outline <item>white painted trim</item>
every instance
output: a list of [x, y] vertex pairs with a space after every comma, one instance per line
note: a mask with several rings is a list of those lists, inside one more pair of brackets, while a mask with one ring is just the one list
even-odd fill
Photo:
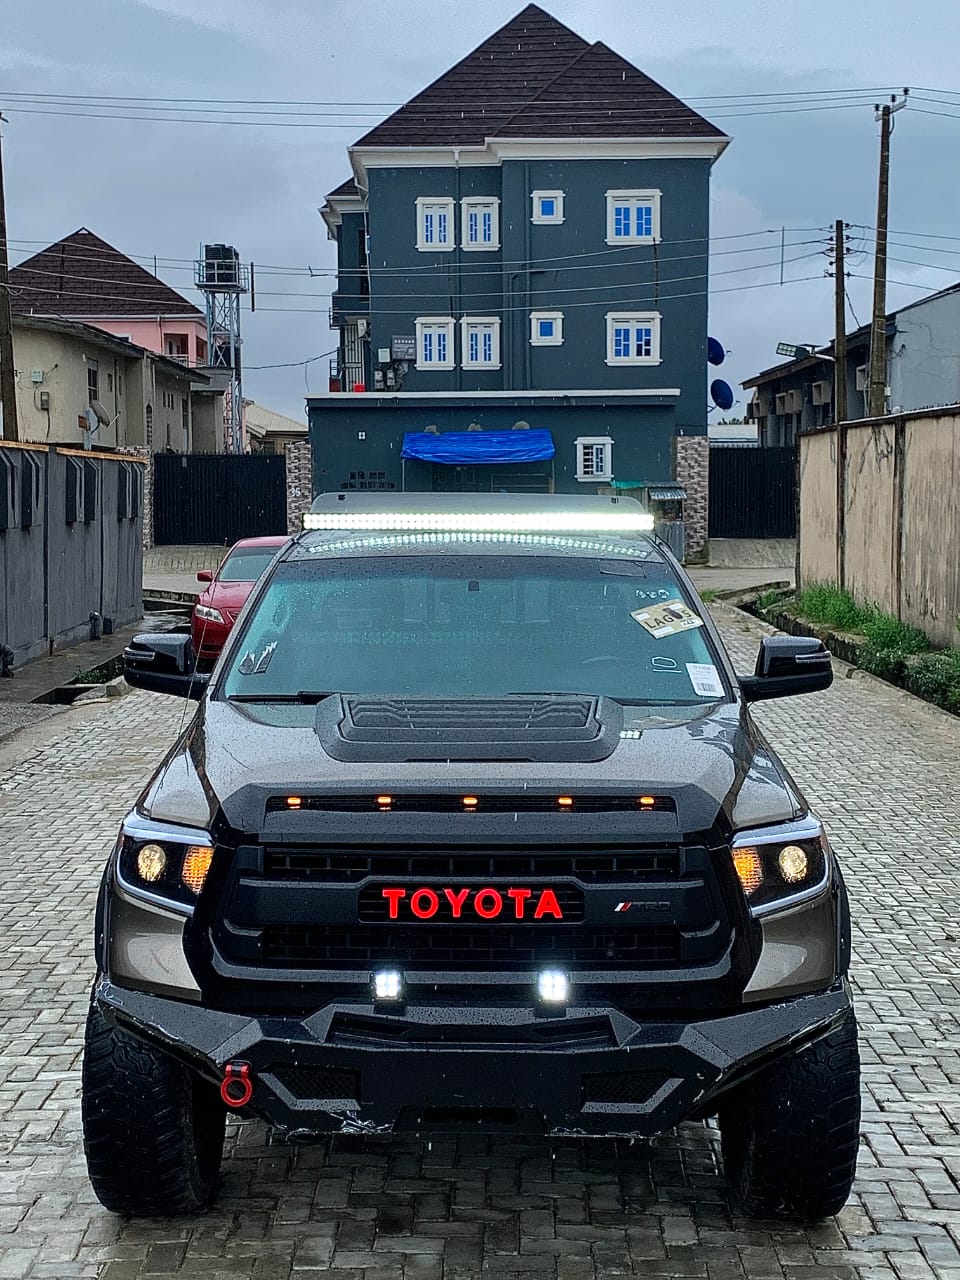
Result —
[[[563, 325], [564, 315], [562, 311], [548, 311], [540, 310], [530, 312], [530, 345], [540, 347], [557, 347], [563, 345]], [[542, 338], [538, 332], [538, 322], [542, 320], [552, 320], [555, 324], [555, 336], [551, 338]]]
[[493, 398], [541, 398], [562, 401], [575, 397], [590, 398], [604, 400], [625, 397], [654, 397], [675, 398], [681, 396], [681, 388], [656, 388], [566, 389], [562, 391], [520, 390], [413, 392], [319, 392], [304, 398], [311, 401], [357, 402], [358, 396], [362, 400], [447, 399], [466, 399], [479, 400]]
[[[437, 196], [435, 197], [417, 197], [416, 202], [416, 249], [420, 252], [448, 252], [456, 249], [456, 202], [453, 197]], [[438, 209], [442, 208], [447, 212], [449, 237], [448, 241], [441, 243], [427, 243], [424, 237], [424, 212], [427, 207]]]
[[484, 144], [472, 146], [416, 147], [351, 147], [348, 151], [359, 186], [365, 191], [364, 171], [371, 168], [414, 167], [455, 167], [498, 166], [505, 160], [610, 159], [619, 160], [704, 158], [715, 161], [733, 139], [725, 135], [720, 137], [696, 138], [629, 137], [602, 139], [537, 139], [487, 139]]
[[[538, 189], [531, 192], [532, 208], [531, 222], [536, 225], [561, 225], [565, 220], [564, 204], [565, 192], [561, 190], [552, 190]], [[541, 216], [539, 212], [539, 202], [541, 198], [555, 199], [557, 206], [557, 213], [554, 217]]]
[[[461, 367], [465, 369], [495, 371], [501, 369], [501, 321], [499, 317], [487, 316], [465, 316], [460, 319], [461, 335]], [[491, 329], [493, 334], [493, 361], [488, 363], [483, 361], [470, 361], [468, 354], [468, 346], [469, 330], [471, 326]]]
[[[613, 246], [655, 244], [660, 243], [661, 237], [661, 203], [662, 191], [655, 189], [611, 189], [606, 192], [607, 226], [606, 243]], [[614, 231], [614, 212], [617, 201], [627, 201], [651, 205], [652, 212], [652, 234], [648, 236], [615, 236]]]
[[[473, 196], [461, 198], [461, 247], [464, 252], [497, 252], [500, 248], [500, 199], [493, 196]], [[494, 238], [492, 243], [469, 242], [469, 216], [472, 211], [492, 209]]]
[[[662, 364], [661, 341], [661, 314], [653, 312], [607, 312], [606, 317], [606, 342], [607, 354], [605, 363], [608, 367], [649, 366]], [[653, 354], [649, 357], [634, 356], [618, 358], [614, 356], [613, 331], [614, 327], [625, 322], [632, 325], [647, 324], [652, 328], [652, 342]]]
[[[614, 441], [610, 436], [577, 437], [574, 442], [576, 450], [576, 473], [575, 477], [578, 482], [590, 483], [597, 482], [608, 482], [613, 479], [612, 452]], [[594, 446], [603, 446], [605, 451], [604, 456], [605, 466], [602, 472], [583, 473], [584, 450]]]
[[[448, 371], [456, 368], [455, 338], [455, 320], [448, 316], [426, 316], [415, 318], [416, 350], [415, 369], [422, 371]], [[436, 328], [443, 327], [447, 337], [447, 359], [443, 361], [436, 361], [425, 363], [421, 361], [422, 346], [421, 341], [424, 328], [429, 327]], [[354, 396], [359, 393], [345, 393]]]

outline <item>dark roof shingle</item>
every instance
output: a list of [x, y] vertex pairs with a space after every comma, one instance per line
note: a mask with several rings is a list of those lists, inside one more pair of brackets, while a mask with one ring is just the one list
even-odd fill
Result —
[[84, 227], [14, 267], [9, 272], [11, 306], [14, 313], [88, 318], [160, 315], [203, 316], [199, 308], [131, 259]]
[[355, 147], [472, 146], [492, 137], [539, 138], [562, 137], [724, 137], [718, 129], [601, 42], [592, 45], [536, 5], [531, 4], [466, 57], [359, 140]]

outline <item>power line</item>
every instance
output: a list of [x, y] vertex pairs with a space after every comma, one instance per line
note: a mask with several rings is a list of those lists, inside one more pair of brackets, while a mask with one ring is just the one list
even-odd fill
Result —
[[[706, 251], [697, 254], [661, 255], [611, 262], [576, 264], [549, 268], [551, 273], [645, 266], [658, 270], [671, 263], [749, 254], [753, 255], [772, 252], [776, 245], [756, 245], [745, 248], [718, 250], [708, 255]], [[443, 282], [452, 265], [444, 261], [435, 265], [404, 268], [371, 269], [369, 276], [378, 279], [407, 279], [412, 276], [431, 282]], [[30, 275], [63, 281], [79, 282], [96, 285], [124, 285], [126, 280], [100, 275], [84, 275], [77, 271], [63, 271], [51, 264], [50, 270], [40, 266], [29, 266]], [[322, 269], [304, 268], [285, 270], [276, 269], [268, 274], [301, 278], [367, 279], [369, 273], [364, 270], [342, 270], [333, 267]], [[476, 276], [489, 278], [497, 274], [502, 266], [538, 269], [536, 263], [551, 259], [531, 259], [505, 263], [492, 263], [486, 266], [461, 266], [458, 271], [460, 278]], [[790, 242], [786, 247], [793, 249], [826, 243], [822, 238]], [[81, 255], [74, 257], [73, 262], [103, 263], [103, 257]], [[11, 288], [26, 291], [42, 287], [13, 282]], [[157, 297], [165, 297], [169, 287], [158, 279]], [[279, 296], [275, 293], [260, 289], [261, 296]], [[752, 264], [758, 269], [768, 264]], [[263, 269], [258, 265], [257, 272], [263, 274]], [[601, 254], [584, 254], [585, 258]]]
[[[669, 287], [682, 282], [719, 276], [772, 269], [781, 264], [779, 255], [773, 261], [746, 265], [711, 273], [709, 269], [687, 276], [672, 276], [661, 282], [654, 278], [649, 281], [630, 281], [558, 288], [554, 286], [540, 285], [527, 291], [540, 299], [587, 292], [608, 295], [615, 291], [645, 287], [657, 289], [662, 285]], [[330, 297], [327, 293], [261, 289], [257, 291], [261, 297], [291, 298]], [[19, 286], [14, 282], [7, 287], [14, 298], [19, 291], [61, 297], [64, 290], [60, 288], [31, 285]], [[472, 291], [456, 291], [460, 300], [502, 297], [502, 288], [497, 285], [487, 289]], [[398, 293], [384, 293], [379, 296], [387, 300], [408, 296], [412, 303], [432, 301], [438, 294], [413, 294], [406, 291]], [[98, 302], [130, 302], [129, 295], [98, 292], [88, 300], [92, 305]], [[59, 279], [72, 279], [99, 284], [109, 283], [101, 278], [63, 275], [53, 271], [42, 274]], [[783, 259], [784, 265], [807, 260], [819, 255], [817, 251]], [[167, 300], [165, 287], [157, 295], [158, 302]], [[646, 263], [633, 265], [646, 265], [656, 269], [657, 262], [651, 259]], [[141, 292], [140, 297], [144, 302], [149, 299]]]
[[304, 367], [338, 353], [339, 348], [335, 348], [328, 351], [301, 361], [287, 362], [274, 364], [258, 365], [245, 365], [244, 367], [249, 371], [256, 371], [286, 368], [295, 368]]
[[[255, 106], [346, 107], [352, 109], [359, 107], [372, 107], [394, 110], [416, 102], [417, 95], [406, 101], [332, 100], [206, 99], [195, 97], [171, 97], [126, 95], [44, 93], [37, 91], [13, 91], [4, 95], [8, 99], [37, 99], [76, 102], [103, 102], [184, 103], [223, 106]], [[899, 86], [842, 87], [825, 89], [688, 96], [683, 101], [692, 102], [724, 101], [735, 99], [760, 100], [770, 99], [809, 98], [823, 96], [871, 95], [889, 92]], [[511, 100], [498, 97], [472, 97], [471, 102], [477, 104], [489, 102], [501, 109], [526, 106], [531, 98]], [[923, 93], [951, 93], [951, 90], [921, 89]]]

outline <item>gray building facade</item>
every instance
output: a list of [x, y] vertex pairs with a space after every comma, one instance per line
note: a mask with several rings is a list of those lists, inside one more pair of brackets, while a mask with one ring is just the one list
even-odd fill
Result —
[[[887, 314], [885, 335], [887, 380], [886, 410], [891, 413], [905, 413], [960, 404], [960, 283]], [[797, 432], [834, 423], [836, 366], [833, 342], [797, 359], [790, 360], [759, 373], [741, 384], [752, 393], [747, 418], [757, 425], [761, 445], [793, 445]], [[848, 421], [867, 418], [870, 331], [866, 325], [847, 335], [846, 369]]]
[[450, 71], [350, 148], [353, 177], [329, 195], [321, 213], [337, 246], [339, 277], [330, 317], [341, 338], [328, 393], [307, 400], [316, 486], [501, 489], [530, 484], [530, 474], [501, 464], [470, 466], [468, 439], [458, 475], [402, 462], [407, 433], [472, 433], [529, 428], [551, 432], [556, 455], [533, 483], [563, 491], [673, 479], [674, 440], [706, 433], [706, 363], [710, 169], [729, 139], [606, 46], [588, 43], [533, 4]]

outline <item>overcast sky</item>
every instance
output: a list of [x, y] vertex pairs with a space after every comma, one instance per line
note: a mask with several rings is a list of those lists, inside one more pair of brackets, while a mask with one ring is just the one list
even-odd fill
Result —
[[[129, 254], [191, 261], [204, 241], [236, 243], [244, 260], [281, 267], [328, 269], [336, 259], [317, 211], [325, 193], [349, 175], [345, 148], [389, 110], [360, 106], [328, 128], [289, 128], [28, 115], [9, 93], [136, 95], [144, 97], [398, 103], [412, 96], [522, 8], [522, 0], [488, 0], [474, 7], [457, 0], [10, 0], [0, 0], [0, 107], [11, 121], [4, 131], [8, 224], [13, 262], [83, 225]], [[925, 112], [960, 112], [960, 4], [915, 0], [908, 8], [887, 0], [743, 0], [723, 7], [714, 0], [652, 0], [628, 8], [617, 0], [544, 0], [542, 5], [589, 40], [602, 40], [700, 110], [702, 97], [909, 85], [957, 103], [918, 102], [898, 115], [893, 147], [891, 229], [891, 279], [933, 290], [960, 280], [960, 240], [931, 238], [960, 236], [960, 120]], [[779, 278], [779, 227], [787, 227], [787, 244], [813, 240], [837, 217], [866, 225], [875, 223], [878, 129], [869, 106], [730, 119], [719, 108], [704, 111], [734, 138], [712, 173], [712, 233], [719, 238], [774, 228], [759, 254], [715, 257], [710, 330], [731, 352], [723, 373], [733, 384], [776, 361], [774, 343], [829, 340], [833, 322], [832, 288], [821, 256], [787, 263], [784, 278], [816, 277], [806, 282], [746, 289]], [[326, 388], [327, 360], [304, 367], [255, 371], [254, 366], [303, 361], [336, 346], [327, 319], [330, 278], [264, 273], [258, 274], [257, 313], [244, 316], [245, 393], [270, 407], [302, 419], [304, 393]], [[849, 297], [860, 322], [870, 319], [870, 282], [852, 278]], [[158, 274], [191, 298], [192, 269], [168, 265]], [[891, 306], [920, 297], [925, 289], [893, 285], [887, 298]], [[820, 251], [816, 243], [787, 249], [787, 259]], [[872, 260], [862, 254], [849, 269], [867, 276]], [[717, 240], [714, 251], [740, 246], [738, 241]]]

